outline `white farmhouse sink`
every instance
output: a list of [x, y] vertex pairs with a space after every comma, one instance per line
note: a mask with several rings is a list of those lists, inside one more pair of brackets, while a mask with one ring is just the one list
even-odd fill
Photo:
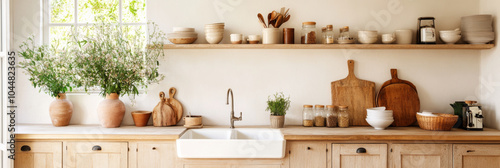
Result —
[[279, 129], [251, 128], [237, 128], [233, 129], [227, 128], [204, 128], [202, 129], [192, 129], [188, 130], [176, 141], [177, 149], [177, 154], [179, 158], [283, 158], [285, 150], [285, 141]]

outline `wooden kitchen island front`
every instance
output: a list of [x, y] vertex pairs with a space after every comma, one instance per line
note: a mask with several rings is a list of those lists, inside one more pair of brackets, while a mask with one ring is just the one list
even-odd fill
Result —
[[[486, 129], [482, 131], [467, 131], [456, 129], [449, 131], [428, 131], [415, 127], [390, 127], [385, 130], [375, 130], [371, 127], [329, 128], [325, 128], [294, 126], [287, 126], [281, 130], [286, 142], [285, 158], [281, 159], [183, 159], [177, 157], [175, 141], [187, 130], [183, 127], [146, 127], [124, 126], [117, 128], [101, 128], [96, 125], [72, 125], [65, 127], [54, 127], [50, 125], [19, 125], [16, 129], [16, 154], [15, 167], [90, 167], [94, 166], [139, 168], [143, 167], [210, 168], [215, 167], [238, 168], [306, 168], [373, 167], [385, 168], [430, 167], [452, 168], [473, 167], [500, 167], [500, 131], [492, 129]], [[267, 128], [267, 126], [239, 126], [238, 128]]]

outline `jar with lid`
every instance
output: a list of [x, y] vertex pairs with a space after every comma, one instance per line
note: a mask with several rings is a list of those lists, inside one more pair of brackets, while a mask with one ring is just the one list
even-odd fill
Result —
[[323, 32], [323, 44], [333, 44], [334, 42], [334, 37], [333, 26], [331, 25], [327, 25], [327, 26]]
[[350, 117], [349, 119], [348, 107], [346, 106], [339, 106], [338, 117], [338, 126], [344, 128], [350, 127], [349, 126], [349, 121]]
[[338, 115], [334, 105], [327, 105], [326, 114], [326, 127], [332, 128], [333, 127], [337, 127], [338, 117]]
[[350, 38], [349, 27], [350, 26], [346, 26], [342, 28], [340, 28], [340, 32], [339, 39], [342, 40], [350, 40], [351, 36]]
[[314, 119], [313, 106], [311, 105], [303, 105], [303, 126], [306, 127], [312, 127], [314, 124]]
[[303, 22], [302, 26], [301, 37], [301, 44], [316, 44], [316, 22]]
[[325, 125], [325, 118], [324, 105], [315, 105], [315, 113], [314, 126], [319, 127], [324, 127]]

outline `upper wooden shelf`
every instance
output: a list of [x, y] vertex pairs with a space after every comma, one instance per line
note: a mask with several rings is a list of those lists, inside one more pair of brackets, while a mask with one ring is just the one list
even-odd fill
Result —
[[423, 44], [166, 44], [163, 49], [472, 49], [476, 50], [483, 49], [490, 49], [494, 47], [494, 44], [452, 44], [454, 45], [442, 44], [429, 45]]

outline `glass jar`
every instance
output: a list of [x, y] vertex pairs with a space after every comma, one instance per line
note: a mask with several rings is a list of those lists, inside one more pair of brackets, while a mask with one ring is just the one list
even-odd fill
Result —
[[324, 127], [325, 125], [325, 118], [324, 105], [315, 105], [315, 113], [314, 126], [319, 127]]
[[302, 26], [301, 37], [301, 44], [316, 44], [316, 22], [303, 22]]
[[350, 35], [349, 30], [349, 26], [344, 26], [346, 27], [340, 28], [340, 30], [339, 39], [342, 40], [349, 40], [351, 38]]
[[314, 119], [313, 106], [311, 105], [303, 105], [303, 126], [306, 127], [312, 127], [314, 123]]
[[323, 32], [323, 44], [333, 44], [334, 42], [334, 37], [333, 26], [331, 25], [327, 25], [327, 26]]
[[349, 121], [350, 117], [349, 119], [348, 107], [346, 106], [339, 106], [338, 117], [338, 126], [344, 128], [350, 127], [349, 126]]
[[335, 127], [337, 127], [338, 117], [337, 110], [336, 112], [335, 106], [331, 105], [327, 105], [326, 114], [326, 126], [330, 128]]

